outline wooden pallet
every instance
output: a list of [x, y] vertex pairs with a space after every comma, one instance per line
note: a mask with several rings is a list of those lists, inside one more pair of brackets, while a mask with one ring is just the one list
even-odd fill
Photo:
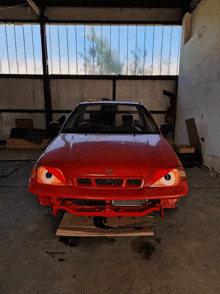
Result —
[[94, 225], [93, 221], [93, 217], [75, 216], [67, 212], [64, 215], [62, 220], [57, 230], [56, 235], [59, 236], [85, 236], [90, 237], [107, 236], [145, 236], [154, 235], [153, 228], [155, 226], [154, 217], [152, 216], [147, 216], [135, 218], [127, 217], [117, 218], [119, 217], [109, 218], [107, 219], [107, 223], [104, 223], [105, 226], [111, 228], [98, 228]]
[[42, 143], [41, 144], [37, 144], [26, 140], [24, 139], [9, 138], [8, 140], [7, 138], [6, 148], [15, 149], [42, 149], [48, 146], [51, 141], [51, 139], [43, 139]]

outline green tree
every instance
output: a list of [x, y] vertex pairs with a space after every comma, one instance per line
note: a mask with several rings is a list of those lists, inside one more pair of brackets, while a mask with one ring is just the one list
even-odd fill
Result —
[[94, 29], [92, 26], [88, 31], [86, 35], [87, 40], [89, 41], [89, 45], [85, 55], [79, 52], [80, 56], [84, 59], [84, 65], [86, 74], [98, 74], [102, 75], [111, 74], [120, 74], [122, 69], [123, 64], [120, 63], [117, 58], [117, 51], [110, 46], [109, 42], [105, 36], [101, 38]]
[[133, 50], [131, 51], [132, 55], [133, 55], [131, 60], [129, 64], [129, 68], [131, 69], [131, 74], [134, 75], [143, 75], [150, 74], [150, 69], [146, 70], [145, 67], [145, 61], [147, 57], [147, 53], [146, 49], [141, 50], [137, 44], [137, 46], [135, 52]]

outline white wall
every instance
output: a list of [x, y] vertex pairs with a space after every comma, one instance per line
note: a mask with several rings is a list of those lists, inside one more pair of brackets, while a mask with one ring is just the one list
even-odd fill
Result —
[[[183, 32], [180, 62], [180, 70], [178, 86], [177, 117], [176, 123], [175, 144], [189, 144], [188, 134], [185, 123], [185, 119], [195, 118], [195, 120], [200, 138], [204, 138], [204, 142], [202, 142], [202, 148], [204, 164], [210, 168], [213, 168], [220, 173], [220, 0], [202, 0], [197, 7], [192, 13], [191, 18], [188, 12], [183, 19]], [[190, 37], [184, 39], [184, 34]]]

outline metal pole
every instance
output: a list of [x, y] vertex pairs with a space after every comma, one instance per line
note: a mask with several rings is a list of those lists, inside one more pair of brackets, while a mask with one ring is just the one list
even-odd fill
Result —
[[50, 58], [51, 62], [50, 60], [51, 66], [50, 71], [51, 69], [51, 74], [53, 74], [53, 62], [52, 53], [52, 49], [51, 34], [51, 28], [50, 30], [51, 26], [52, 25], [48, 25], [49, 35], [49, 39], [50, 47], [49, 45], [50, 49]]
[[164, 25], [162, 28], [162, 32], [161, 45], [161, 49], [160, 64], [160, 76], [161, 74], [162, 65], [163, 51], [162, 53], [163, 49], [163, 41], [164, 29]]
[[173, 26], [171, 26], [171, 30], [170, 41], [170, 45], [169, 58], [168, 74], [169, 76], [170, 74], [170, 64], [171, 54], [172, 40], [172, 32]]
[[113, 81], [112, 85], [113, 83], [113, 95], [112, 100], [115, 101], [116, 101], [116, 79], [114, 76], [112, 83]]
[[111, 48], [111, 23], [110, 26], [110, 76], [112, 72], [112, 58], [111, 53], [112, 55]]
[[23, 40], [24, 50], [25, 62], [26, 74], [28, 74], [27, 61], [26, 48], [25, 39], [24, 24], [22, 25], [23, 31]]
[[129, 26], [127, 26], [127, 58], [126, 71], [126, 75], [128, 75], [128, 40], [129, 30]]
[[68, 66], [68, 76], [70, 73], [70, 64], [69, 51], [69, 47], [68, 32], [68, 27], [66, 24], [66, 32], [67, 46], [67, 52]]
[[36, 74], [36, 63], [35, 56], [34, 41], [33, 30], [33, 26], [31, 23], [31, 27], [32, 41], [32, 47], [33, 53], [34, 67], [34, 74]]
[[76, 52], [76, 73], [78, 76], [78, 61], [77, 56], [78, 58], [77, 53], [77, 49], [78, 51], [77, 46], [77, 28], [75, 23], [75, 38]]
[[94, 74], [94, 69], [95, 71], [94, 66], [94, 50], [95, 52], [94, 47], [94, 23], [92, 27], [93, 33], [93, 51], [92, 55], [93, 59], [93, 76]]
[[86, 57], [86, 35], [85, 24], [84, 27], [84, 60], [85, 74], [86, 76], [86, 64], [87, 66]]
[[143, 69], [143, 74], [144, 76], [145, 68], [145, 59], [146, 55], [145, 57], [146, 53], [146, 26], [145, 24], [144, 38], [144, 56]]
[[14, 29], [14, 33], [15, 47], [16, 58], [17, 70], [18, 75], [19, 73], [19, 65], [18, 60], [17, 45], [16, 34], [15, 29], [15, 25], [13, 25]]
[[155, 31], [155, 26], [154, 24], [153, 31], [153, 39], [152, 52], [152, 66], [151, 75], [153, 75], [153, 70], [154, 56], [154, 45]]
[[136, 38], [135, 51], [135, 76], [136, 74], [138, 60], [137, 51], [137, 24], [136, 27]]
[[41, 10], [40, 23], [41, 41], [42, 51], [42, 55], [43, 75], [43, 80], [44, 92], [45, 112], [46, 128], [49, 129], [49, 123], [53, 120], [52, 111], [51, 95], [50, 90], [50, 84], [48, 70], [48, 58], [47, 51], [46, 32], [46, 27], [44, 17], [44, 12], [45, 11]]
[[178, 75], [178, 71], [179, 69], [178, 65], [179, 65], [180, 52], [181, 38], [181, 26], [179, 29], [179, 39], [178, 50], [177, 65], [176, 71], [176, 75]]
[[58, 46], [59, 60], [59, 72], [61, 75], [61, 60], [60, 45], [60, 40], [59, 27], [60, 27], [58, 24], [57, 29], [58, 35], [57, 33], [58, 39]]
[[[118, 64], [120, 64], [120, 24], [118, 27]], [[119, 71], [118, 73], [120, 73]]]
[[103, 74], [103, 27], [101, 24], [101, 74]]
[[11, 73], [10, 68], [10, 60], [9, 55], [8, 42], [7, 31], [6, 24], [4, 25], [5, 27], [5, 33], [6, 41], [7, 55], [8, 63], [9, 75]]

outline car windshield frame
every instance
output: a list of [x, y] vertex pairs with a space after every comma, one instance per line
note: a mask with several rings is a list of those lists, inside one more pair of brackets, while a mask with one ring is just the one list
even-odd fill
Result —
[[[95, 134], [110, 134], [114, 135], [119, 134], [121, 135], [126, 134], [140, 135], [145, 134], [160, 134], [159, 128], [154, 120], [143, 104], [133, 103], [128, 103], [96, 102], [94, 103], [91, 102], [87, 103], [80, 103], [71, 113], [61, 129], [59, 133]], [[116, 122], [110, 124], [111, 116], [115, 121], [116, 114], [118, 118], [121, 114], [121, 118], [122, 122], [121, 125], [115, 126]], [[118, 107], [124, 107], [131, 110], [118, 110]], [[90, 119], [85, 120], [84, 116], [85, 114], [89, 115]], [[103, 119], [110, 119], [107, 123], [103, 124]], [[137, 119], [133, 121], [133, 116], [138, 117], [138, 121]], [[96, 108], [101, 106], [101, 110], [96, 110]], [[88, 110], [88, 108], [91, 108], [94, 107], [94, 110]], [[91, 118], [95, 119], [96, 121], [91, 122]], [[123, 118], [127, 120], [127, 122], [123, 122]]]

